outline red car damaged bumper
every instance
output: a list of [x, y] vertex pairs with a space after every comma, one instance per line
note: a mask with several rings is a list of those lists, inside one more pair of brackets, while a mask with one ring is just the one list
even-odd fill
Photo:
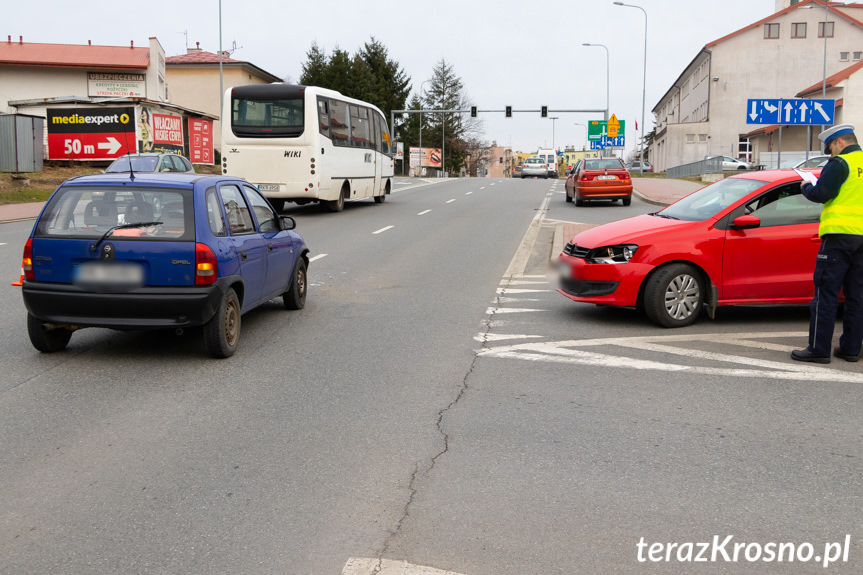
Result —
[[575, 301], [581, 302], [619, 306], [633, 307], [637, 305], [640, 286], [643, 280], [655, 266], [630, 262], [620, 264], [588, 263], [585, 259], [563, 254], [558, 258], [558, 268], [560, 283], [558, 292]]

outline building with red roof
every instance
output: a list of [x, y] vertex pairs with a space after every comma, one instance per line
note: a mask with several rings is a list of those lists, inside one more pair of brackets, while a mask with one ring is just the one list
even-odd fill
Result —
[[652, 110], [655, 117], [655, 135], [650, 145], [649, 158], [658, 171], [699, 161], [711, 156], [727, 155], [771, 167], [779, 161], [780, 132], [782, 156], [805, 154], [808, 149], [818, 154], [819, 143], [816, 137], [821, 127], [789, 126], [781, 128], [747, 123], [748, 99], [770, 99], [799, 97], [820, 98], [825, 74], [833, 86], [828, 88], [826, 98], [838, 100], [834, 123], [863, 121], [863, 110], [851, 105], [851, 99], [845, 88], [863, 61], [863, 5], [809, 0], [793, 3], [789, 0], [777, 0], [777, 12], [705, 45], [674, 82]]

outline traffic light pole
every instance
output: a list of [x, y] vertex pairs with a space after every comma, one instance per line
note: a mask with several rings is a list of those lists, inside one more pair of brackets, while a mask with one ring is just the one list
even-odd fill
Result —
[[[474, 109], [477, 107], [472, 107], [468, 109], [449, 109], [445, 110], [435, 109], [395, 110], [391, 110], [390, 125], [392, 136], [392, 141], [395, 143], [397, 139], [396, 136], [394, 119], [396, 114], [427, 114], [431, 113], [456, 114], [469, 114], [473, 116], [473, 112], [480, 113], [505, 113], [508, 117], [513, 113], [546, 113], [541, 117], [545, 117], [549, 114], [564, 113], [603, 113], [608, 114], [608, 109], [549, 109], [545, 106], [540, 109], [512, 109], [510, 106], [503, 110], [495, 109]], [[408, 151], [408, 162], [410, 160]], [[442, 157], [442, 168], [444, 160]]]

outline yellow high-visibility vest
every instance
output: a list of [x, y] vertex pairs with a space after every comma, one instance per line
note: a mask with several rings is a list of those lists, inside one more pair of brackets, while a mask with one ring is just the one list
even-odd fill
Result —
[[839, 233], [863, 235], [863, 150], [837, 156], [845, 161], [849, 167], [849, 173], [848, 177], [841, 187], [837, 196], [825, 203], [821, 214], [819, 230], [819, 236], [832, 233]]

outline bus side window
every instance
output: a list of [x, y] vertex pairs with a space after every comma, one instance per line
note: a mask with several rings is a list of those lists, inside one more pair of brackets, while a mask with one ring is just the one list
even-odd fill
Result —
[[349, 128], [347, 112], [349, 107], [343, 102], [334, 99], [330, 101], [331, 112], [330, 125], [331, 135], [334, 145], [341, 146], [349, 146]]
[[380, 119], [377, 113], [372, 110], [371, 115], [373, 119], [372, 126], [372, 148], [379, 152], [381, 151]]
[[322, 135], [328, 138], [330, 137], [329, 106], [329, 102], [326, 98], [319, 97], [317, 101], [318, 106], [319, 130]]

